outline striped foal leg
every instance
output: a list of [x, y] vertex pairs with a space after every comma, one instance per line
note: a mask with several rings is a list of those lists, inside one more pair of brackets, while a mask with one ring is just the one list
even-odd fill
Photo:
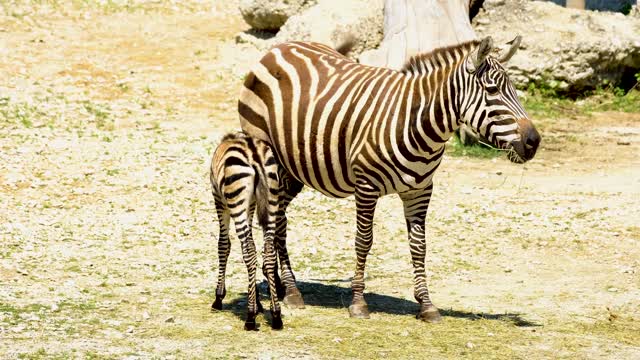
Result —
[[279, 259], [281, 268], [281, 281], [285, 288], [285, 294], [283, 299], [283, 303], [292, 308], [304, 308], [304, 301], [301, 294], [296, 285], [296, 280], [292, 270], [288, 253], [286, 246], [287, 221], [286, 210], [291, 201], [299, 194], [303, 187], [302, 183], [294, 179], [289, 175], [287, 180], [288, 184], [281, 186], [280, 199], [280, 206], [276, 216], [276, 233], [275, 244]]
[[357, 259], [356, 270], [352, 282], [352, 303], [349, 307], [350, 317], [361, 318], [369, 318], [369, 312], [367, 304], [364, 298], [364, 288], [365, 290], [364, 275], [366, 258], [371, 248], [373, 240], [373, 221], [376, 205], [380, 193], [364, 183], [357, 182], [355, 192], [357, 219], [357, 231], [355, 243], [355, 247]]
[[276, 256], [276, 252], [274, 242], [274, 226], [270, 224], [271, 229], [267, 230], [264, 237], [263, 266], [263, 270], [267, 279], [269, 289], [270, 297], [271, 324], [272, 328], [277, 330], [282, 329], [283, 325], [281, 317], [281, 309], [278, 302], [274, 272], [275, 265], [277, 261]]
[[408, 236], [413, 267], [414, 267], [414, 296], [421, 306], [420, 312], [418, 313], [417, 318], [428, 322], [437, 322], [441, 321], [441, 317], [437, 308], [431, 302], [427, 286], [425, 266], [426, 248], [425, 233], [426, 215], [432, 191], [433, 185], [423, 190], [400, 194], [404, 207], [404, 211], [408, 232]]
[[255, 244], [252, 239], [251, 232], [252, 232], [250, 220], [247, 213], [243, 211], [238, 214], [233, 214], [237, 235], [240, 239], [244, 261], [247, 268], [248, 276], [247, 307], [247, 315], [244, 327], [245, 330], [256, 330], [256, 323], [255, 318], [258, 313], [256, 283], [256, 272], [257, 260]]
[[212, 305], [212, 309], [217, 310], [222, 310], [222, 301], [226, 295], [225, 277], [227, 261], [229, 256], [230, 250], [229, 232], [230, 214], [226, 207], [214, 193], [215, 204], [219, 225], [218, 248], [218, 257], [219, 261], [218, 276], [216, 290], [216, 297], [214, 302]]
[[276, 285], [276, 274], [277, 256], [275, 247], [276, 217], [280, 205], [279, 200], [279, 193], [280, 189], [278, 171], [278, 167], [276, 163], [270, 164], [274, 157], [270, 157], [271, 161], [267, 160], [268, 165], [265, 165], [265, 175], [266, 179], [261, 179], [261, 181], [266, 181], [269, 189], [268, 200], [268, 215], [267, 223], [264, 230], [263, 272], [267, 280], [270, 297], [271, 323], [272, 328], [277, 330], [282, 329], [283, 325], [281, 315], [281, 309], [278, 300]]
[[[248, 217], [247, 221], [250, 226], [250, 230], [248, 234], [248, 239], [253, 245], [255, 250], [255, 243], [253, 239], [252, 233], [253, 227], [253, 216], [255, 212], [255, 208], [256, 204], [253, 200], [249, 208]], [[257, 281], [257, 277], [255, 277], [256, 281], [255, 287], [256, 291], [256, 305], [258, 313], [264, 313], [264, 309], [260, 301], [260, 290]], [[256, 259], [256, 267], [257, 265], [257, 257]]]

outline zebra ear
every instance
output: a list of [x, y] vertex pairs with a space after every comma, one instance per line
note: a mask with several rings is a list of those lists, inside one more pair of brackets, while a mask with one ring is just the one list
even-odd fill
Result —
[[[476, 58], [468, 63], [468, 72], [472, 74], [475, 73], [478, 68], [485, 60], [492, 50], [493, 46], [493, 39], [489, 36], [484, 38], [478, 46], [476, 54]], [[473, 55], [469, 57], [470, 61]]]
[[505, 63], [510, 60], [517, 51], [519, 48], [522, 38], [522, 36], [518, 35], [513, 40], [506, 44], [512, 45], [508, 51], [504, 56], [499, 59], [500, 63]]

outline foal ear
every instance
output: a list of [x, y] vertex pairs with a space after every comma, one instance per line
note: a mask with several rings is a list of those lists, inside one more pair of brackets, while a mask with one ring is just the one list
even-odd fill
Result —
[[473, 74], [480, 66], [485, 60], [492, 50], [493, 46], [493, 39], [489, 36], [484, 38], [478, 46], [476, 53], [476, 56], [474, 60], [472, 60], [473, 54], [469, 59], [468, 68], [468, 72]]
[[505, 63], [509, 61], [517, 51], [519, 48], [520, 44], [522, 40], [522, 36], [518, 35], [511, 41], [506, 44], [512, 45], [511, 46], [507, 53], [502, 57], [499, 60], [500, 63]]
[[492, 50], [493, 46], [493, 42], [492, 38], [489, 36], [485, 38], [484, 38], [480, 44], [478, 48], [477, 56], [476, 60], [474, 64], [477, 68], [481, 65], [490, 53]]

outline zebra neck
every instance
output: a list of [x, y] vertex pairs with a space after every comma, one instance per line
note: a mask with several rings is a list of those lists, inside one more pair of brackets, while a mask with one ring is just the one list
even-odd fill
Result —
[[458, 79], [460, 74], [458, 63], [454, 63], [449, 66], [434, 69], [430, 72], [418, 76], [413, 98], [417, 100], [419, 105], [414, 107], [411, 117], [412, 124], [408, 127], [412, 133], [410, 137], [414, 138], [420, 149], [423, 153], [430, 154], [440, 153], [446, 142], [460, 126], [460, 88]]

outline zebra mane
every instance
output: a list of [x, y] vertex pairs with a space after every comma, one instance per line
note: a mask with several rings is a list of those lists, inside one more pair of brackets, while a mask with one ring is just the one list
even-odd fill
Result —
[[[410, 57], [410, 58], [400, 70], [400, 72], [407, 74], [408, 73], [418, 73], [422, 70], [420, 64], [430, 61], [439, 55], [450, 53], [455, 53], [456, 50], [461, 50], [463, 54], [467, 53], [476, 47], [480, 44], [480, 40], [474, 40], [455, 45], [444, 47], [434, 49], [433, 51], [415, 55]], [[453, 58], [457, 57], [455, 54]]]

